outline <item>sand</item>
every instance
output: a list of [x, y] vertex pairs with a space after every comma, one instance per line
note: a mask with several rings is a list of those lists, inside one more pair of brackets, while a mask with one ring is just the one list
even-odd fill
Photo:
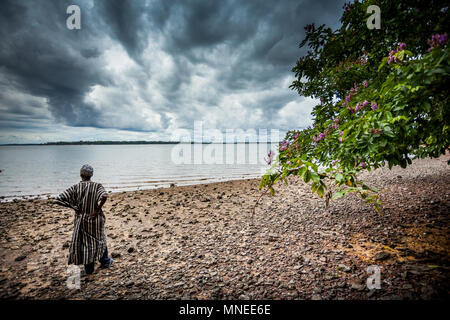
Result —
[[[0, 298], [16, 299], [280, 299], [447, 299], [449, 292], [449, 248], [450, 168], [447, 164], [449, 155], [437, 159], [415, 160], [409, 168], [379, 169], [362, 175], [368, 184], [379, 188], [383, 205], [379, 215], [356, 195], [348, 195], [325, 206], [324, 201], [311, 193], [308, 186], [293, 178], [288, 186], [278, 185], [276, 197], [268, 195], [262, 198], [252, 218], [254, 204], [261, 193], [257, 179], [129, 192], [111, 193], [104, 210], [107, 217], [106, 232], [109, 250], [116, 261], [109, 270], [96, 270], [92, 276], [81, 273], [80, 289], [67, 288], [67, 256], [73, 221], [73, 211], [52, 204], [47, 200], [20, 200], [0, 204]], [[379, 265], [381, 278], [381, 289], [368, 289], [366, 283], [369, 276], [367, 266]]]

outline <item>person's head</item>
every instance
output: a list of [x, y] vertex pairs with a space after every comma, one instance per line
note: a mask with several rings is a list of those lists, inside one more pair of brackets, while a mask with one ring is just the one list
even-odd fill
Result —
[[84, 164], [80, 170], [80, 176], [83, 181], [85, 181], [90, 180], [90, 179], [93, 175], [94, 170], [91, 165], [86, 164], [85, 165]]

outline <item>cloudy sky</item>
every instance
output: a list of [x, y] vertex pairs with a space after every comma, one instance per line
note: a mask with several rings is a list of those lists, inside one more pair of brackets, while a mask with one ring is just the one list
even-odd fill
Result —
[[[285, 130], [304, 127], [310, 124], [310, 111], [316, 101], [300, 96], [288, 88], [293, 79], [291, 69], [303, 52], [298, 46], [304, 36], [304, 26], [312, 22], [338, 27], [344, 1], [300, 0], [201, 0], [197, 1], [143, 0], [124, 1], [120, 0], [70, 0], [2, 0], [0, 7], [0, 143], [38, 143], [51, 141], [104, 140], [174, 140], [176, 136], [192, 131], [195, 121], [202, 121], [204, 129], [230, 130], [267, 129]], [[73, 3], [81, 7], [81, 30], [70, 30], [66, 27], [67, 7]]]

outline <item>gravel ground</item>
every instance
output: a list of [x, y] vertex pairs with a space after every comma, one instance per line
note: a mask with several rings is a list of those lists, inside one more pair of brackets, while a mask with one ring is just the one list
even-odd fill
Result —
[[[73, 211], [52, 204], [47, 200], [28, 200], [0, 203], [0, 298], [19, 299], [325, 299], [449, 299], [449, 248], [450, 168], [447, 164], [450, 155], [436, 159], [415, 160], [409, 168], [379, 169], [362, 175], [368, 184], [379, 188], [383, 203], [382, 212], [378, 214], [355, 195], [348, 195], [325, 206], [323, 200], [311, 194], [309, 187], [292, 179], [289, 186], [279, 185], [277, 197], [265, 196], [261, 201], [252, 220], [252, 208], [260, 194], [258, 179], [111, 194], [105, 207], [108, 248], [116, 261], [110, 269], [97, 271], [92, 275], [81, 274], [81, 289], [70, 289], [66, 286], [68, 245], [71, 238]], [[366, 283], [370, 264], [380, 266], [381, 289], [368, 290]]]

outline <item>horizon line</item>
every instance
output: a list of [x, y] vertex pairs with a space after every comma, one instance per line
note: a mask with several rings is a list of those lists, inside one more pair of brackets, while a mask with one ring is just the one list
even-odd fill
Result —
[[82, 140], [78, 141], [60, 141], [56, 142], [34, 143], [8, 143], [0, 144], [0, 146], [31, 146], [62, 145], [110, 145], [133, 144], [266, 144], [279, 143], [282, 141], [275, 142], [267, 141], [263, 142], [259, 141], [247, 141], [237, 142], [239, 141], [231, 142], [218, 142], [204, 141], [200, 142], [192, 141], [188, 142], [184, 141], [144, 141], [146, 140], [138, 141], [127, 140], [113, 141], [105, 140], [89, 141], [85, 141]]

